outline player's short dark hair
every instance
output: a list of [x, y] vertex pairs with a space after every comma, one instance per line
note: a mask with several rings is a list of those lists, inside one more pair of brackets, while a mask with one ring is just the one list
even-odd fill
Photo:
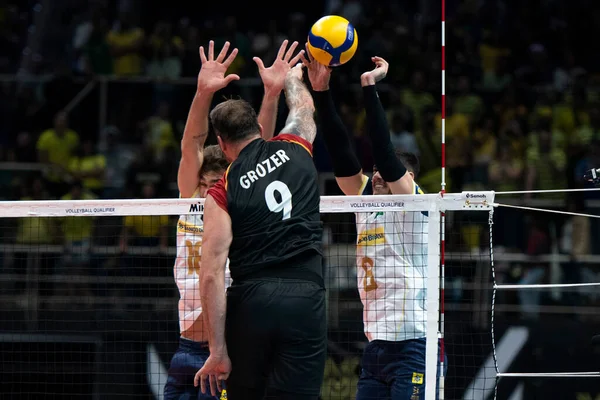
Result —
[[260, 127], [258, 121], [257, 115], [253, 107], [246, 101], [239, 99], [231, 99], [218, 104], [210, 113], [210, 121], [215, 132], [219, 136], [225, 141], [233, 143], [241, 141], [255, 134], [260, 134]]
[[208, 173], [219, 173], [224, 172], [227, 168], [229, 164], [219, 145], [211, 145], [203, 148], [203, 158], [204, 158], [202, 166], [199, 172], [199, 178]]
[[415, 154], [408, 152], [404, 152], [396, 148], [395, 153], [397, 157], [402, 163], [408, 171], [413, 172], [416, 179], [420, 171], [420, 163], [418, 158]]

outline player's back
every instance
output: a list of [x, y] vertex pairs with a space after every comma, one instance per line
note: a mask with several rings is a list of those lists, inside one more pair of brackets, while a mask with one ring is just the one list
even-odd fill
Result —
[[234, 281], [257, 277], [288, 277], [299, 278], [310, 275], [318, 281], [322, 281], [322, 224], [320, 220], [318, 181], [317, 172], [312, 159], [312, 145], [296, 135], [281, 134], [269, 141], [258, 139], [249, 143], [231, 165], [224, 178], [228, 213], [231, 217], [233, 238], [229, 253], [231, 274]]

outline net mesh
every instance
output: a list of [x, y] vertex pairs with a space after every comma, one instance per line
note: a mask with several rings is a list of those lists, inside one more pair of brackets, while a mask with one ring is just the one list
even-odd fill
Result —
[[487, 399], [494, 390], [496, 374], [492, 350], [492, 325], [491, 321], [493, 279], [491, 265], [491, 240], [490, 211], [475, 211], [471, 212], [447, 211], [445, 231], [446, 235], [445, 286], [445, 310], [444, 328], [445, 348], [449, 366], [445, 388], [446, 399]]
[[[172, 268], [177, 260], [193, 275], [196, 245], [181, 227], [180, 215], [202, 215], [202, 205], [188, 200], [129, 200], [111, 201], [87, 200], [83, 201], [11, 202], [0, 204], [1, 260], [0, 347], [0, 398], [71, 398], [75, 399], [162, 398], [170, 361], [177, 349], [180, 331], [178, 307], [179, 295]], [[439, 271], [440, 235], [426, 217], [440, 215], [435, 209], [446, 209], [445, 346], [447, 357], [445, 377], [445, 399], [480, 398], [488, 386], [494, 387], [495, 370], [484, 367], [485, 388], [477, 386], [470, 395], [467, 391], [491, 350], [491, 280], [488, 205], [470, 204], [464, 194], [446, 194], [443, 200], [437, 195], [360, 197], [322, 197], [321, 211], [325, 228], [326, 280], [328, 300], [328, 354], [321, 399], [355, 399], [361, 366], [369, 362], [372, 368], [383, 368], [382, 361], [364, 356], [368, 343], [365, 332], [373, 339], [390, 341], [425, 336], [437, 341], [437, 309], [424, 310], [428, 298], [440, 288], [425, 279], [424, 274]], [[419, 371], [407, 371], [416, 387], [425, 382]], [[178, 248], [177, 232], [183, 233], [178, 244], [186, 249]], [[388, 348], [389, 355], [398, 349]]]

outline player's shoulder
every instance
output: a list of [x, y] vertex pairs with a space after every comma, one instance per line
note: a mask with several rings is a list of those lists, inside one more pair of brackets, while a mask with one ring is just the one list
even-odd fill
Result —
[[[311, 157], [313, 153], [313, 148], [312, 143], [301, 137], [297, 135], [285, 133], [280, 133], [279, 135], [275, 136], [268, 141], [269, 144], [288, 144], [288, 147], [298, 149], [302, 148], [307, 151]], [[300, 147], [294, 147], [298, 145]]]

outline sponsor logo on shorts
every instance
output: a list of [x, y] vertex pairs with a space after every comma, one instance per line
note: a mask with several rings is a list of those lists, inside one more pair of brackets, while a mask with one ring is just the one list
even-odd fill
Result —
[[203, 227], [201, 226], [197, 226], [189, 224], [179, 221], [177, 226], [178, 232], [182, 233], [199, 234], [203, 233]]
[[357, 246], [370, 245], [375, 245], [382, 244], [386, 243], [384, 231], [384, 227], [378, 227], [378, 228], [367, 230], [359, 234], [357, 242]]
[[412, 379], [412, 383], [415, 384], [419, 384], [419, 385], [423, 384], [424, 378], [424, 374], [420, 373], [413, 372]]

